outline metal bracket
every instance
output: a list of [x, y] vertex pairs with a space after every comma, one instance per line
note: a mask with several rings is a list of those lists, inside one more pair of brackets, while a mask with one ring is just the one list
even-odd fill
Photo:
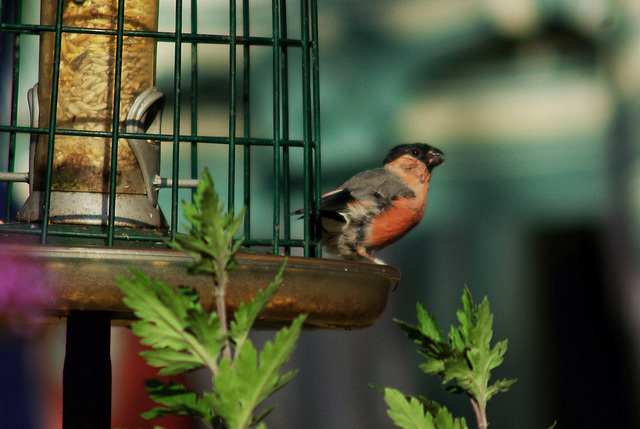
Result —
[[[32, 88], [28, 90], [27, 95], [28, 104], [30, 112], [30, 126], [37, 129], [39, 126], [40, 109], [39, 104], [39, 85], [37, 82]], [[38, 135], [35, 133], [31, 133], [30, 137], [29, 156], [29, 172], [28, 172], [30, 192], [33, 191], [34, 180], [35, 156], [35, 151]]]
[[[138, 163], [145, 188], [146, 194], [121, 194], [116, 198], [115, 215], [115, 225], [138, 227], [166, 227], [166, 222], [158, 206], [157, 191], [154, 181], [159, 171], [159, 141], [145, 139], [144, 134], [160, 134], [161, 115], [164, 104], [164, 95], [152, 86], [146, 90], [135, 99], [124, 122], [125, 132], [141, 134], [141, 139], [127, 139]], [[55, 223], [96, 224], [106, 225], [108, 221], [109, 196], [103, 193], [85, 192], [51, 191], [50, 208], [50, 221]], [[30, 144], [30, 170], [28, 174], [31, 191], [30, 196], [19, 211], [16, 219], [21, 222], [35, 222], [42, 221], [45, 195], [44, 191], [34, 191], [35, 150], [37, 134], [32, 132]], [[31, 126], [39, 127], [38, 84], [27, 92], [31, 115]]]
[[[139, 95], [132, 104], [124, 123], [126, 133], [154, 134], [160, 134], [162, 114], [165, 101], [164, 95], [155, 87], [150, 87]], [[158, 201], [157, 192], [154, 181], [159, 171], [159, 141], [141, 138], [139, 139], [128, 139], [129, 144], [138, 162], [145, 185], [147, 195], [152, 205], [156, 206]]]

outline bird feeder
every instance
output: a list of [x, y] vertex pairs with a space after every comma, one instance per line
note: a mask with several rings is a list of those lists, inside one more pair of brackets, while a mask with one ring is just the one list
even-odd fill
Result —
[[[288, 10], [294, 1], [272, 0], [269, 33], [255, 31], [248, 0], [228, 3], [226, 32], [198, 32], [198, 1], [191, 2], [190, 30], [183, 29], [182, 0], [175, 0], [174, 28], [158, 32], [158, 0], [42, 0], [40, 25], [22, 23], [20, 0], [8, 22], [0, 27], [0, 36], [13, 40], [12, 99], [0, 101], [0, 110], [10, 111], [9, 123], [0, 123], [0, 138], [7, 136], [8, 171], [0, 171], [0, 181], [7, 182], [4, 223], [0, 225], [0, 247], [38, 266], [45, 266], [59, 289], [50, 314], [67, 320], [67, 348], [64, 375], [64, 428], [109, 426], [110, 383], [109, 330], [112, 323], [128, 323], [134, 316], [123, 304], [114, 277], [131, 265], [172, 285], [188, 285], [200, 293], [205, 308], [212, 308], [210, 278], [187, 275], [188, 256], [165, 246], [179, 232], [178, 204], [196, 184], [204, 163], [202, 147], [226, 148], [227, 206], [232, 207], [239, 198], [247, 209], [243, 227], [247, 252], [238, 256], [238, 269], [231, 271], [227, 305], [232, 309], [269, 284], [288, 255], [282, 288], [267, 307], [258, 324], [266, 328], [288, 323], [298, 314], [307, 312], [306, 329], [359, 329], [373, 325], [384, 311], [390, 286], [400, 278], [398, 269], [361, 262], [319, 259], [322, 247], [315, 234], [318, 227], [307, 209], [301, 218], [302, 232], [296, 237], [289, 212], [300, 207], [311, 207], [320, 197], [320, 152], [317, 0], [297, 0], [298, 22], [294, 32]], [[199, 132], [198, 110], [206, 97], [200, 97], [202, 76], [210, 71], [200, 65], [199, 51], [205, 47], [227, 48], [228, 69], [226, 111], [227, 133], [206, 136]], [[31, 112], [30, 126], [21, 126], [19, 100], [27, 97], [19, 92], [21, 37], [40, 36], [39, 82], [27, 93]], [[159, 41], [172, 46], [173, 63], [172, 87], [156, 89], [156, 53]], [[28, 181], [30, 194], [14, 219], [12, 194], [15, 182]], [[29, 172], [15, 170], [18, 148], [29, 145]], [[160, 144], [169, 145], [170, 172], [167, 178], [160, 173]], [[169, 132], [161, 129], [164, 104], [173, 110]], [[256, 84], [274, 101], [266, 106], [256, 103]], [[190, 69], [183, 74], [183, 46], [191, 47]], [[191, 125], [185, 130], [180, 121], [184, 112], [190, 114]], [[188, 106], [183, 106], [181, 92], [189, 83]], [[253, 127], [255, 121], [270, 118], [270, 127]], [[255, 203], [258, 198], [271, 202], [267, 209]], [[271, 174], [263, 175], [265, 161], [269, 161]], [[170, 194], [162, 210], [161, 192]], [[303, 197], [292, 207], [293, 194]], [[94, 409], [94, 404], [106, 404], [106, 408]], [[183, 166], [185, 155], [190, 168]]]
[[[50, 145], [50, 134], [38, 134], [32, 147], [30, 175], [31, 195], [18, 214], [18, 221], [37, 222], [44, 219], [45, 189], [51, 189], [48, 221], [56, 223], [91, 224], [107, 224], [111, 188], [115, 190], [115, 221], [117, 225], [160, 227], [167, 225], [159, 210], [153, 182], [159, 171], [159, 142], [147, 139], [116, 139], [118, 132], [141, 133], [149, 132], [158, 133], [164, 97], [154, 88], [155, 74], [156, 40], [150, 37], [118, 37], [115, 30], [144, 32], [157, 31], [158, 0], [126, 0], [123, 14], [118, 14], [118, 0], [75, 0], [62, 2], [62, 26], [90, 30], [108, 30], [97, 34], [90, 32], [45, 32], [41, 34], [39, 82], [30, 92], [29, 96], [33, 125], [42, 128], [50, 128], [54, 119], [54, 128], [69, 130], [65, 134], [57, 135], [54, 144]], [[43, 0], [41, 8], [41, 25], [56, 25], [57, 1]], [[52, 97], [57, 108], [54, 115], [51, 111]], [[57, 76], [57, 86], [52, 83]]]

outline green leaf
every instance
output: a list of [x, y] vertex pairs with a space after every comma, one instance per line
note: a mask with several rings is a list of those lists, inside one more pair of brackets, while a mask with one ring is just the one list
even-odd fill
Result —
[[267, 397], [282, 387], [295, 375], [296, 371], [289, 371], [283, 374], [280, 373], [294, 349], [306, 316], [302, 315], [295, 319], [289, 327], [282, 328], [274, 337], [273, 343], [267, 342], [259, 356], [250, 340], [245, 341], [241, 350], [237, 350], [233, 364], [225, 359], [220, 363], [219, 374], [213, 378], [215, 394], [210, 400], [215, 413], [223, 417], [230, 427], [245, 428], [253, 419], [253, 412]]
[[176, 291], [161, 281], [151, 279], [139, 270], [130, 268], [133, 277], [120, 276], [116, 277], [116, 283], [125, 296], [122, 301], [131, 308], [140, 320], [132, 323], [132, 332], [141, 338], [140, 342], [155, 349], [140, 353], [152, 366], [165, 367], [161, 374], [172, 374], [192, 370], [205, 366], [215, 372], [217, 368], [217, 359], [225, 339], [217, 335], [219, 323], [215, 316], [209, 316], [200, 305], [192, 291], [183, 288]]
[[205, 168], [196, 193], [193, 198], [193, 203], [182, 201], [184, 217], [191, 225], [186, 225], [187, 235], [177, 235], [174, 242], [167, 242], [172, 247], [187, 252], [195, 259], [189, 266], [190, 273], [211, 273], [216, 280], [222, 272], [235, 267], [234, 255], [238, 250], [242, 240], [236, 240], [235, 236], [241, 226], [244, 215], [244, 207], [237, 217], [233, 217], [233, 211], [224, 214], [223, 207], [215, 190], [209, 170]]
[[198, 400], [194, 392], [187, 391], [185, 387], [174, 382], [169, 382], [166, 384], [157, 380], [149, 380], [144, 383], [149, 397], [164, 407], [157, 407], [140, 415], [145, 419], [150, 419], [170, 415], [185, 415], [202, 419], [206, 422], [210, 422], [212, 419], [211, 412], [207, 405]]
[[430, 374], [439, 375], [444, 371], [445, 367], [445, 361], [438, 359], [431, 359], [426, 362], [419, 365], [419, 368], [426, 374]]
[[[197, 295], [193, 290], [182, 288], [175, 289], [159, 281], [152, 281], [139, 270], [131, 269], [131, 277], [119, 276], [116, 281], [124, 296], [123, 300], [140, 319], [132, 324], [132, 331], [141, 338], [140, 342], [151, 347], [141, 353], [149, 365], [160, 367], [158, 373], [170, 375], [205, 367], [211, 372], [214, 391], [202, 393], [200, 397], [177, 384], [152, 381], [147, 384], [149, 396], [162, 405], [144, 414], [146, 419], [171, 414], [183, 414], [200, 418], [211, 426], [232, 429], [243, 429], [251, 425], [266, 429], [263, 419], [273, 408], [273, 404], [256, 413], [257, 408], [270, 395], [290, 381], [297, 371], [282, 371], [293, 351], [306, 316], [301, 315], [275, 335], [273, 342], [267, 342], [259, 353], [248, 338], [249, 333], [260, 314], [282, 285], [283, 265], [273, 282], [263, 291], [259, 291], [250, 302], [239, 306], [227, 331], [227, 314], [209, 313], [203, 309]], [[229, 278], [228, 271], [236, 267], [235, 255], [243, 242], [235, 237], [242, 224], [244, 209], [235, 218], [232, 209], [226, 214], [214, 189], [210, 173], [206, 169], [192, 203], [183, 202], [187, 233], [179, 235], [168, 245], [189, 254], [193, 260], [188, 269], [189, 273], [208, 273], [212, 275], [214, 293], [218, 307], [223, 306]]]
[[407, 337], [413, 340], [415, 344], [419, 346], [418, 352], [428, 358], [439, 359], [445, 359], [450, 356], [451, 356], [453, 351], [450, 345], [441, 339], [442, 335], [439, 331], [435, 332], [431, 329], [424, 330], [420, 327], [413, 326], [398, 320], [395, 321], [405, 333]]
[[170, 349], [153, 349], [140, 352], [140, 354], [146, 361], [149, 366], [162, 368], [157, 373], [161, 376], [178, 374], [200, 368], [203, 366], [201, 360], [196, 356], [187, 352], [180, 352]]
[[384, 399], [389, 408], [387, 413], [396, 426], [405, 429], [436, 429], [435, 423], [432, 415], [425, 412], [424, 406], [417, 398], [407, 397], [396, 389], [388, 388], [384, 388]]
[[241, 303], [235, 313], [234, 318], [230, 324], [230, 336], [235, 344], [237, 350], [242, 349], [243, 345], [246, 340], [255, 321], [267, 305], [273, 298], [282, 285], [282, 278], [286, 263], [286, 259], [273, 280], [265, 290], [259, 290], [249, 303]]
[[259, 414], [254, 417], [250, 424], [250, 426], [254, 426], [261, 422], [272, 412], [275, 407], [275, 403], [264, 408]]
[[[491, 371], [502, 363], [507, 349], [507, 341], [502, 341], [491, 347], [493, 317], [487, 297], [476, 307], [469, 291], [465, 286], [462, 297], [462, 309], [457, 311], [458, 326], [452, 326], [445, 340], [435, 320], [421, 304], [417, 305], [418, 326], [413, 326], [404, 322], [395, 320], [407, 336], [418, 346], [418, 352], [428, 360], [418, 367], [425, 373], [438, 375], [449, 393], [466, 393], [472, 400], [476, 413], [484, 413], [487, 401], [497, 393], [507, 391], [516, 380], [500, 380], [490, 386]], [[434, 409], [431, 403], [425, 402], [427, 409], [434, 417], [437, 426], [444, 425], [448, 427], [465, 427], [467, 423], [454, 419], [447, 413], [440, 415], [439, 409]]]
[[442, 342], [442, 332], [438, 329], [438, 325], [435, 316], [431, 316], [421, 303], [417, 302], [417, 314], [418, 320], [420, 324], [420, 332], [425, 336], [431, 339], [435, 342]]
[[445, 408], [441, 407], [436, 414], [434, 419], [435, 425], [438, 429], [468, 429], [467, 423], [464, 417], [458, 418], [454, 418], [452, 414]]

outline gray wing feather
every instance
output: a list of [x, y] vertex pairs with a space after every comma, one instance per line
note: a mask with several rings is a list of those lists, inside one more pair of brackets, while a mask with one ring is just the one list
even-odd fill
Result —
[[341, 187], [349, 190], [355, 199], [362, 203], [369, 201], [378, 203], [383, 209], [389, 206], [394, 199], [403, 198], [412, 198], [416, 196], [397, 175], [383, 168], [377, 168], [362, 172], [354, 176], [345, 182]]

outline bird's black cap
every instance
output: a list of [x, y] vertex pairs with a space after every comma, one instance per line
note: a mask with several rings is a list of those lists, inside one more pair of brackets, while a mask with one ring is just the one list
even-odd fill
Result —
[[404, 155], [409, 155], [424, 162], [429, 170], [445, 162], [445, 158], [444, 153], [438, 149], [428, 144], [422, 143], [415, 143], [413, 144], [405, 144], [394, 147], [383, 161], [383, 165], [390, 163]]

